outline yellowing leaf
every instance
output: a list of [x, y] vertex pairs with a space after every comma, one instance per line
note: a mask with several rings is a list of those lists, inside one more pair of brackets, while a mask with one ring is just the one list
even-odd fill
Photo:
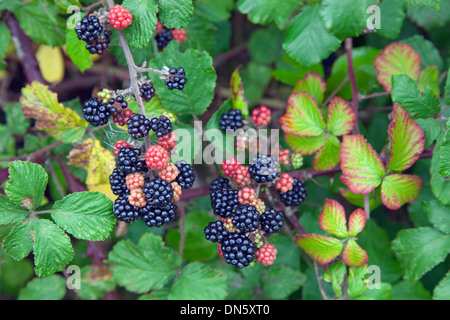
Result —
[[111, 189], [110, 183], [108, 182], [109, 183], [100, 184], [89, 188], [90, 191], [97, 191], [102, 193], [107, 196], [110, 200], [114, 201], [116, 200], [118, 196], [114, 195]]
[[58, 102], [57, 96], [45, 85], [36, 81], [22, 89], [22, 95], [20, 100], [23, 113], [28, 118], [32, 118], [36, 119], [36, 128], [45, 131], [57, 139], [67, 143], [71, 143], [75, 142], [83, 137], [87, 123], [83, 118], [82, 120], [77, 113], [71, 109]]
[[[86, 183], [89, 190], [96, 191], [99, 186], [106, 183], [109, 183], [109, 176], [112, 172], [115, 166], [114, 156], [107, 150], [101, 146], [99, 140], [86, 139], [83, 143], [76, 146], [71, 151], [68, 156], [69, 161], [68, 164], [75, 165], [86, 169], [88, 173]], [[105, 195], [109, 196], [106, 192]]]
[[54, 47], [43, 45], [41, 45], [36, 53], [36, 58], [39, 64], [39, 67], [44, 79], [50, 83], [56, 84], [62, 81], [64, 77], [64, 72], [65, 72], [63, 56], [59, 47]]

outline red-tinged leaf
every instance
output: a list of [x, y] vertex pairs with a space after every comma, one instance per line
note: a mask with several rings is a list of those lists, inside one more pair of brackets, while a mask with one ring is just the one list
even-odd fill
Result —
[[343, 253], [342, 258], [344, 263], [350, 267], [358, 268], [364, 265], [368, 262], [368, 256], [367, 252], [360, 247], [356, 242], [354, 239], [349, 239], [343, 251]]
[[374, 64], [377, 75], [377, 80], [387, 92], [390, 92], [392, 87], [391, 77], [394, 75], [406, 74], [412, 79], [416, 81], [418, 80], [420, 72], [421, 57], [410, 45], [403, 43], [395, 42], [385, 47], [383, 51], [375, 58]]
[[342, 242], [338, 239], [332, 237], [316, 234], [312, 234], [302, 235], [296, 237], [296, 243], [309, 255], [317, 262], [322, 265], [326, 264], [330, 262], [336, 258], [341, 252], [343, 248]]
[[382, 160], [372, 147], [362, 135], [344, 135], [340, 155], [341, 169], [343, 174], [341, 177], [341, 181], [348, 186], [351, 192], [359, 194], [366, 194], [372, 192], [376, 187], [380, 185], [385, 174], [385, 169]]
[[231, 102], [233, 109], [238, 109], [241, 111], [245, 118], [247, 118], [249, 113], [248, 103], [244, 96], [244, 92], [242, 80], [239, 74], [239, 67], [237, 67], [232, 74], [230, 81]]
[[330, 234], [339, 237], [344, 238], [348, 237], [348, 233], [346, 225], [347, 221], [344, 208], [338, 201], [331, 199], [326, 199], [324, 205], [323, 209], [319, 216], [319, 225], [321, 229]]
[[356, 114], [348, 102], [342, 98], [338, 97], [334, 97], [330, 102], [328, 107], [327, 130], [336, 136], [341, 136], [350, 133], [353, 129], [356, 123]]
[[352, 212], [349, 218], [348, 225], [348, 230], [349, 236], [354, 237], [358, 234], [365, 228], [367, 220], [367, 215], [365, 211], [360, 208], [358, 208]]
[[321, 113], [317, 106], [316, 100], [311, 96], [304, 92], [291, 94], [288, 100], [288, 104], [286, 114], [281, 117], [280, 120], [281, 125], [284, 132], [300, 136], [305, 136], [309, 137], [314, 136], [319, 136], [323, 134], [326, 128], [326, 126]]
[[402, 171], [411, 167], [418, 159], [424, 150], [425, 142], [424, 132], [420, 125], [411, 119], [409, 113], [399, 105], [395, 103], [392, 115], [393, 119], [390, 124], [388, 129], [390, 145], [390, 155], [386, 167], [391, 170], [398, 171]]
[[309, 155], [313, 154], [321, 148], [324, 144], [326, 140], [327, 136], [324, 132], [324, 134], [314, 137], [302, 137], [292, 134], [285, 134], [285, 140], [295, 153], [299, 153], [304, 156], [305, 155]]
[[300, 92], [304, 91], [316, 99], [317, 105], [320, 106], [324, 99], [324, 94], [326, 90], [326, 84], [323, 79], [322, 76], [316, 73], [308, 73], [304, 79], [298, 80], [294, 87], [293, 92], [294, 93]]
[[417, 197], [422, 187], [423, 183], [421, 178], [417, 176], [413, 175], [403, 174], [393, 174], [385, 177], [381, 186], [381, 195], [383, 204], [388, 208], [392, 210], [396, 210], [406, 203], [412, 203]]
[[340, 143], [339, 139], [335, 136], [331, 134], [327, 134], [325, 142], [320, 150], [316, 154], [313, 161], [313, 166], [314, 170], [319, 171], [323, 171], [330, 170], [334, 168], [339, 164], [340, 156]]

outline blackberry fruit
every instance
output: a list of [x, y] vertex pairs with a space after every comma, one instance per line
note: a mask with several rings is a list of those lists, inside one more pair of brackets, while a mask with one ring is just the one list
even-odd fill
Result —
[[116, 162], [120, 170], [126, 174], [131, 173], [146, 171], [148, 170], [146, 166], [144, 161], [140, 160], [139, 156], [141, 155], [140, 149], [136, 148], [128, 147], [124, 147], [126, 148], [121, 148], [118, 154]]
[[89, 17], [84, 17], [79, 21], [77, 21], [75, 27], [75, 31], [77, 34], [78, 39], [90, 44], [99, 38], [99, 37], [103, 31], [103, 27], [98, 17], [94, 15], [87, 16]]
[[225, 238], [229, 235], [229, 233], [226, 228], [220, 220], [216, 220], [218, 221], [210, 222], [204, 229], [205, 238], [210, 241], [213, 242], [222, 243]]
[[248, 170], [252, 179], [257, 183], [262, 183], [269, 182], [276, 178], [279, 168], [279, 164], [274, 156], [266, 155], [262, 155], [260, 154], [251, 160]]
[[160, 207], [164, 207], [170, 204], [172, 200], [174, 194], [172, 186], [169, 182], [160, 178], [155, 179], [150, 181], [146, 183], [143, 189], [144, 194], [149, 204]]
[[247, 204], [242, 205], [238, 205], [233, 211], [232, 216], [232, 223], [239, 231], [243, 233], [255, 231], [259, 226], [259, 222], [260, 216], [258, 210], [254, 206]]
[[175, 219], [176, 211], [177, 206], [172, 203], [164, 207], [156, 207], [149, 204], [141, 208], [141, 220], [149, 227], [159, 227], [163, 226], [163, 224], [171, 222]]
[[108, 120], [111, 115], [110, 109], [105, 105], [100, 102], [98, 98], [93, 97], [84, 102], [82, 112], [84, 117], [92, 126], [96, 127], [107, 124]]
[[102, 55], [104, 51], [108, 49], [111, 38], [111, 33], [109, 30], [105, 30], [101, 36], [97, 39], [92, 42], [93, 43], [86, 44], [85, 48], [92, 54], [95, 54]]
[[106, 107], [109, 108], [111, 114], [114, 115], [124, 112], [122, 111], [128, 107], [128, 103], [127, 102], [122, 95], [120, 95], [114, 98], [110, 98], [106, 104]]
[[138, 139], [147, 136], [151, 128], [151, 123], [149, 119], [147, 119], [144, 115], [133, 113], [127, 122], [128, 128], [128, 132], [132, 137], [134, 139]]
[[272, 234], [279, 231], [284, 224], [283, 219], [283, 213], [272, 208], [265, 211], [260, 217], [260, 223], [262, 230], [269, 234]]
[[211, 206], [213, 210], [214, 214], [221, 216], [219, 217], [227, 218], [232, 216], [234, 208], [239, 205], [238, 195], [238, 191], [228, 187], [224, 187], [226, 188], [221, 188], [211, 193]]
[[155, 39], [157, 43], [158, 49], [162, 50], [163, 49], [169, 44], [172, 39], [173, 39], [171, 30], [164, 27], [163, 28], [161, 32], [160, 32], [156, 35]]
[[175, 181], [184, 189], [188, 189], [191, 188], [194, 183], [195, 179], [195, 175], [193, 167], [189, 164], [183, 161], [184, 162], [177, 163], [176, 165], [178, 169], [178, 175]]
[[124, 195], [129, 193], [128, 190], [126, 182], [126, 174], [121, 171], [117, 168], [115, 168], [109, 177], [111, 190], [112, 190], [113, 194], [118, 195]]
[[232, 265], [236, 268], [241, 269], [248, 266], [255, 258], [256, 247], [250, 240], [250, 239], [243, 234], [235, 233], [230, 233], [229, 236], [224, 239], [221, 245], [222, 254], [227, 263]]
[[152, 83], [151, 82], [147, 82], [140, 86], [139, 90], [142, 98], [145, 102], [149, 102], [151, 99], [151, 98], [155, 96], [155, 90]]
[[282, 192], [281, 190], [277, 190], [280, 197], [280, 200], [284, 205], [289, 206], [297, 206], [301, 204], [305, 199], [307, 197], [307, 193], [301, 181], [294, 177], [293, 188], [290, 190], [286, 192]]
[[230, 188], [229, 180], [226, 178], [219, 176], [209, 184], [209, 192], [211, 193], [217, 190], [219, 190], [225, 188]]
[[127, 223], [130, 223], [136, 220], [140, 215], [140, 209], [137, 207], [132, 206], [129, 202], [128, 197], [128, 195], [124, 194], [122, 195], [121, 195], [115, 200], [113, 208], [113, 213], [116, 218], [121, 221], [123, 221]]
[[232, 109], [227, 112], [227, 113], [223, 114], [219, 121], [219, 124], [222, 130], [226, 131], [227, 130], [233, 130], [233, 131], [243, 127], [244, 125], [243, 121], [244, 117], [239, 109]]
[[169, 69], [169, 75], [164, 82], [169, 90], [177, 89], [182, 91], [187, 81], [185, 74], [184, 68], [180, 67], [178, 69], [173, 67]]
[[160, 138], [168, 134], [173, 131], [172, 124], [172, 123], [169, 118], [163, 115], [160, 115], [162, 116], [152, 118], [150, 121], [151, 123], [151, 128], [156, 134], [158, 138]]

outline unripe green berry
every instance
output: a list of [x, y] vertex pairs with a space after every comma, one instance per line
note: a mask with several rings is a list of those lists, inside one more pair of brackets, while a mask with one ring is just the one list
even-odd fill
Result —
[[300, 153], [296, 153], [291, 156], [291, 160], [292, 166], [294, 169], [298, 169], [302, 167], [303, 165], [303, 158], [301, 154]]

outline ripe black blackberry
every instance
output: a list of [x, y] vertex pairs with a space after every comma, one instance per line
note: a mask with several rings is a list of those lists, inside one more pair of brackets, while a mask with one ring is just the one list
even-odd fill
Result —
[[132, 137], [134, 139], [138, 139], [147, 136], [151, 128], [151, 123], [149, 119], [144, 116], [145, 115], [133, 113], [127, 122], [128, 128], [128, 132]]
[[147, 83], [142, 84], [139, 89], [141, 97], [145, 102], [149, 102], [151, 99], [151, 98], [155, 96], [155, 90], [152, 83], [151, 82], [147, 82]]
[[283, 219], [283, 212], [279, 211], [276, 211], [276, 210], [272, 208], [267, 210], [260, 216], [260, 221], [261, 229], [267, 233], [272, 234], [279, 231], [284, 224]]
[[219, 217], [227, 218], [232, 216], [234, 208], [239, 205], [238, 190], [235, 190], [229, 187], [218, 189], [210, 194], [211, 204], [214, 214], [221, 216]]
[[216, 242], [220, 244], [222, 243], [225, 238], [229, 235], [229, 233], [226, 228], [220, 220], [216, 220], [218, 221], [210, 222], [204, 229], [205, 238], [210, 241], [212, 242]]
[[194, 168], [189, 164], [184, 161], [177, 163], [176, 166], [178, 169], [178, 176], [176, 177], [176, 181], [183, 189], [187, 189], [191, 188], [195, 181], [195, 175]]
[[209, 184], [209, 190], [210, 194], [215, 191], [219, 189], [222, 189], [226, 187], [230, 188], [229, 180], [226, 178], [219, 176]]
[[148, 204], [153, 206], [164, 207], [172, 203], [172, 199], [174, 194], [172, 186], [169, 182], [158, 177], [158, 178], [152, 180], [145, 183], [143, 190], [144, 195], [147, 200]]
[[235, 207], [232, 213], [232, 223], [239, 231], [243, 233], [255, 231], [259, 226], [259, 220], [260, 216], [259, 213], [255, 207], [249, 204], [242, 204]]
[[118, 154], [116, 162], [120, 170], [126, 174], [131, 173], [139, 172], [148, 171], [148, 169], [145, 164], [145, 161], [139, 159], [141, 153], [140, 149], [136, 148], [128, 147], [124, 147], [126, 148], [121, 148]]
[[108, 103], [106, 103], [106, 107], [109, 108], [110, 113], [113, 115], [121, 113], [122, 111], [128, 107], [128, 103], [127, 102], [122, 95], [117, 96], [117, 97], [109, 99]]
[[162, 50], [163, 49], [168, 45], [173, 38], [172, 35], [171, 29], [165, 28], [163, 28], [161, 32], [160, 32], [156, 35], [155, 39], [157, 43], [158, 49]]
[[274, 156], [266, 155], [259, 154], [251, 160], [248, 170], [251, 178], [257, 183], [262, 183], [269, 182], [275, 179], [277, 175], [279, 168], [279, 163]]
[[108, 120], [111, 115], [110, 109], [105, 105], [100, 102], [98, 98], [92, 97], [84, 102], [82, 112], [85, 118], [92, 126], [96, 127], [107, 124]]
[[158, 228], [162, 226], [166, 223], [168, 223], [174, 220], [176, 215], [176, 206], [172, 203], [164, 207], [159, 207], [153, 206], [149, 204], [141, 208], [141, 220], [146, 223], [147, 227], [158, 227]]
[[96, 15], [89, 15], [91, 16], [84, 17], [79, 21], [77, 21], [75, 27], [75, 31], [77, 34], [78, 39], [84, 41], [88, 44], [90, 44], [99, 38], [104, 29], [99, 19]]
[[177, 89], [179, 90], [183, 90], [187, 80], [185, 76], [185, 71], [183, 67], [175, 68], [173, 67], [169, 69], [169, 75], [165, 80], [164, 82], [169, 90]]
[[286, 192], [282, 192], [278, 190], [279, 197], [280, 195], [280, 200], [284, 205], [289, 206], [297, 206], [301, 204], [305, 199], [307, 197], [307, 193], [301, 181], [294, 177], [293, 188], [290, 190]]
[[168, 134], [173, 131], [172, 123], [168, 117], [163, 115], [160, 115], [162, 116], [152, 118], [150, 121], [151, 123], [151, 128], [156, 134], [158, 138], [160, 138]]
[[113, 208], [113, 213], [116, 218], [121, 221], [123, 221], [127, 223], [130, 223], [136, 220], [140, 215], [140, 209], [141, 208], [132, 206], [129, 202], [127, 194], [122, 194], [115, 200]]
[[223, 114], [219, 121], [219, 124], [222, 130], [236, 130], [243, 127], [244, 123], [243, 124], [244, 117], [239, 109], [232, 109], [227, 112], [227, 113]]
[[126, 174], [121, 171], [117, 168], [115, 168], [109, 177], [111, 190], [112, 190], [113, 194], [117, 195], [121, 195], [128, 194], [129, 190], [127, 189], [126, 180]]
[[221, 245], [221, 250], [224, 257], [227, 263], [230, 264], [239, 269], [246, 267], [253, 261], [255, 257], [256, 247], [251, 241], [248, 237], [243, 234], [237, 233], [230, 233], [229, 236], [224, 239]]

